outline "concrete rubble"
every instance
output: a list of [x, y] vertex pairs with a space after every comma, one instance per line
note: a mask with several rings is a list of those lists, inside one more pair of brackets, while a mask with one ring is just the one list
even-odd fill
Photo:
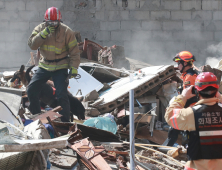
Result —
[[[77, 34], [81, 56], [81, 62], [79, 70], [80, 79], [71, 79], [69, 85], [68, 89], [71, 94], [82, 99], [82, 104], [85, 109], [85, 120], [79, 120], [74, 114], [72, 122], [61, 122], [59, 111], [62, 107], [51, 108], [47, 105], [42, 108], [42, 113], [33, 116], [28, 109], [29, 103], [26, 92], [26, 88], [19, 77], [15, 77], [16, 72], [3, 72], [0, 82], [0, 165], [0, 169], [71, 169], [80, 170], [87, 169], [94, 170], [129, 169], [129, 94], [130, 89], [134, 89], [134, 100], [135, 154], [135, 164], [137, 170], [162, 169], [183, 169], [187, 159], [186, 154], [186, 150], [182, 145], [182, 138], [180, 134], [176, 144], [179, 146], [171, 147], [161, 146], [167, 137], [169, 126], [165, 123], [164, 116], [165, 110], [171, 98], [179, 94], [176, 89], [181, 85], [181, 81], [176, 70], [170, 65], [152, 66], [142, 62], [126, 58], [122, 46], [103, 47], [96, 43], [87, 39], [81, 42], [81, 36]], [[214, 73], [221, 79], [221, 73], [220, 69], [204, 66], [202, 71], [210, 71]], [[33, 75], [37, 66], [38, 58], [37, 54], [32, 53], [30, 63], [36, 65], [32, 71]], [[91, 118], [95, 118], [89, 124], [85, 123]], [[109, 124], [104, 125], [105, 119], [110, 120]], [[13, 82], [10, 81], [14, 78]]]

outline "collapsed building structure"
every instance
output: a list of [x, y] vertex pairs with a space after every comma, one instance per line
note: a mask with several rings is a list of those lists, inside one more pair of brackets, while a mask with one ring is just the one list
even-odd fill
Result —
[[[26, 93], [26, 88], [20, 84], [18, 79], [9, 85], [9, 80], [14, 76], [14, 72], [4, 72], [1, 79], [0, 96], [0, 108], [1, 112], [0, 121], [0, 169], [50, 169], [50, 161], [53, 166], [64, 168], [86, 168], [91, 170], [98, 169], [129, 169], [129, 91], [133, 88], [135, 104], [134, 112], [136, 152], [135, 159], [136, 165], [136, 169], [163, 169], [166, 167], [170, 169], [182, 169], [186, 161], [186, 149], [181, 146], [178, 147], [165, 147], [161, 145], [167, 137], [167, 131], [169, 126], [165, 123], [164, 118], [165, 110], [169, 102], [172, 97], [178, 95], [177, 88], [182, 83], [178, 76], [179, 73], [171, 65], [153, 66], [139, 61], [126, 58], [124, 52], [124, 48], [120, 46], [103, 47], [92, 41], [85, 39], [82, 43], [80, 34], [76, 35], [79, 44], [79, 48], [81, 52], [81, 62], [79, 70], [80, 79], [71, 79], [69, 85], [68, 90], [75, 96], [84, 96], [82, 103], [85, 108], [85, 112], [86, 120], [79, 120], [75, 116], [73, 122], [60, 122], [61, 115], [57, 113], [62, 107], [52, 108], [47, 107], [43, 109], [41, 114], [33, 115], [29, 112], [28, 108], [29, 102]], [[32, 70], [34, 74], [40, 56], [32, 53], [30, 61], [31, 65], [36, 65]], [[214, 72], [220, 79], [222, 74], [220, 70], [205, 66], [202, 71], [209, 71]], [[89, 120], [95, 120], [97, 124], [90, 125]], [[106, 124], [104, 119], [107, 118], [113, 124]], [[181, 145], [181, 135], [176, 142]], [[98, 126], [99, 122], [103, 126]]]

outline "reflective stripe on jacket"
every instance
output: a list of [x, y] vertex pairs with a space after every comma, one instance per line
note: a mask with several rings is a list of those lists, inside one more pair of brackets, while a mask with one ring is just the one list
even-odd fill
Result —
[[[186, 100], [182, 95], [178, 95], [180, 96], [175, 97], [175, 99], [166, 110], [165, 117], [166, 122], [175, 129], [192, 131], [196, 131], [194, 113], [191, 107], [185, 108], [184, 107]], [[200, 160], [196, 160], [188, 161], [186, 165], [188, 169], [189, 168], [204, 170], [220, 170], [221, 168], [222, 163], [222, 159], [198, 159]], [[198, 101], [195, 105], [195, 106], [201, 104], [209, 105], [213, 105], [218, 102], [221, 101], [221, 95], [220, 98], [216, 98], [204, 99]]]
[[195, 121], [196, 131], [190, 131], [189, 136], [189, 141], [188, 145], [187, 154], [191, 160], [208, 159], [218, 159], [222, 158], [222, 109], [221, 104], [215, 103], [217, 104], [215, 104], [211, 106], [203, 104], [197, 105], [193, 107], [192, 108], [194, 113]]
[[[72, 67], [78, 68], [80, 63], [80, 54], [75, 36], [75, 32], [70, 29], [69, 27], [62, 23], [56, 28], [55, 32], [51, 34], [47, 35], [46, 39], [41, 38], [41, 32], [46, 28], [45, 23], [41, 23], [41, 24], [34, 28], [34, 29], [28, 41], [28, 46], [33, 50], [37, 50], [40, 46], [40, 52], [42, 57], [39, 62], [39, 67], [43, 68], [49, 71], [53, 71], [61, 69], [66, 69]], [[69, 56], [69, 57], [65, 59], [58, 62], [48, 62], [44, 60], [52, 60], [61, 59], [65, 57], [65, 56]]]

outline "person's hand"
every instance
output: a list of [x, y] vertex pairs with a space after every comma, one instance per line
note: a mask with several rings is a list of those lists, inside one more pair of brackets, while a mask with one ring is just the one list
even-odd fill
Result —
[[182, 94], [181, 95], [185, 97], [187, 99], [189, 99], [195, 96], [197, 94], [193, 94], [192, 92], [192, 88], [194, 88], [194, 85], [191, 85], [190, 87], [183, 89]]
[[51, 26], [49, 26], [45, 28], [41, 33], [42, 38], [44, 38], [45, 39], [47, 35], [54, 32], [55, 31], [55, 27]]
[[221, 93], [220, 95], [219, 90], [216, 94], [216, 98], [220, 98], [221, 97]]
[[73, 67], [71, 67], [70, 72], [71, 70], [71, 74], [70, 78], [75, 78], [77, 76], [78, 72], [79, 71], [75, 68]]

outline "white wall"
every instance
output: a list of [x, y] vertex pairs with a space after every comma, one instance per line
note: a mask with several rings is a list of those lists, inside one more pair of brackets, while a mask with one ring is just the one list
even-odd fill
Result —
[[138, 58], [155, 65], [164, 64], [172, 64], [172, 57], [181, 50], [189, 50], [195, 55], [200, 65], [204, 63], [207, 56], [215, 56], [207, 51], [208, 45], [217, 44], [222, 40], [222, 1], [218, 0], [127, 0], [127, 5], [123, 4], [126, 0], [33, 0], [0, 0], [0, 60], [0, 71], [7, 70], [17, 70], [21, 64], [25, 64], [29, 61], [31, 51], [26, 43], [34, 27], [43, 21], [45, 12], [47, 8], [53, 6], [58, 7], [61, 11], [64, 23], [72, 28], [73, 30], [80, 31], [82, 39], [87, 38], [98, 43], [103, 46], [122, 45], [125, 47], [125, 52], [127, 57]]

